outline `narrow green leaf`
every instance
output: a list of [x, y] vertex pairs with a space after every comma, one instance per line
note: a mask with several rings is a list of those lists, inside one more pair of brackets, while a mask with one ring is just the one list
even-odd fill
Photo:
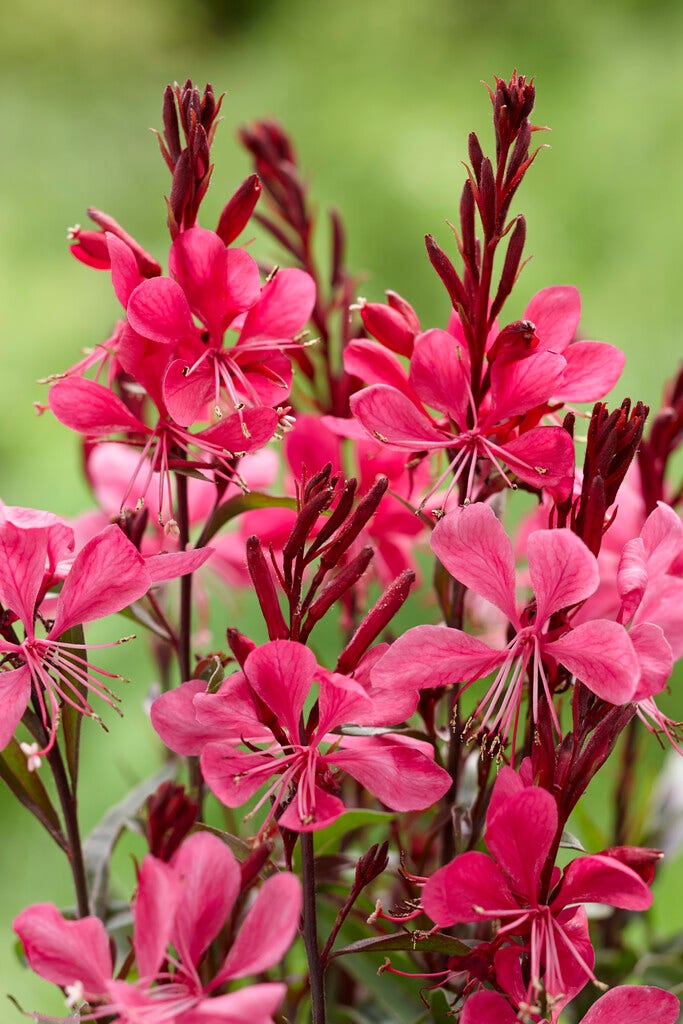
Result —
[[332, 958], [353, 953], [368, 953], [398, 951], [417, 951], [441, 953], [449, 956], [466, 954], [470, 952], [470, 948], [461, 941], [444, 933], [437, 932], [432, 934], [416, 932], [400, 932], [393, 935], [361, 939], [331, 953]]
[[26, 759], [17, 740], [13, 738], [4, 750], [0, 754], [0, 776], [21, 804], [31, 812], [62, 849], [67, 850], [68, 845], [62, 830], [59, 817], [37, 772], [29, 772]]
[[160, 770], [136, 786], [117, 804], [111, 808], [85, 839], [83, 846], [84, 857], [92, 910], [98, 917], [103, 918], [106, 912], [111, 856], [118, 840], [131, 821], [139, 811], [147, 798], [164, 782], [174, 778], [177, 770], [176, 761], [170, 761]]
[[346, 811], [326, 828], [318, 830], [313, 833], [315, 855], [337, 851], [340, 840], [354, 830], [364, 826], [385, 825], [395, 817], [395, 813], [370, 809], [351, 809]]
[[296, 499], [289, 497], [279, 497], [256, 492], [250, 492], [246, 494], [239, 494], [232, 497], [219, 506], [210, 519], [202, 534], [202, 541], [205, 545], [223, 526], [237, 516], [245, 512], [266, 508], [289, 508], [296, 511]]
[[202, 822], [199, 822], [194, 826], [192, 831], [205, 831], [214, 835], [223, 841], [235, 854], [244, 860], [252, 852], [252, 848], [248, 842], [230, 833], [206, 824]]

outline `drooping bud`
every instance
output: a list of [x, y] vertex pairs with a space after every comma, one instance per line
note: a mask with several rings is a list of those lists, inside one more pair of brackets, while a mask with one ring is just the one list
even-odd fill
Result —
[[489, 365], [495, 361], [502, 362], [518, 362], [531, 355], [538, 346], [539, 340], [536, 334], [536, 327], [534, 323], [528, 320], [519, 320], [507, 325], [501, 330], [487, 354]]

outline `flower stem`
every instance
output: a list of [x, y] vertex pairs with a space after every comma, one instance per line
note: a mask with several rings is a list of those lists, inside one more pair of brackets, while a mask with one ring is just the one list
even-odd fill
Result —
[[316, 910], [315, 881], [315, 866], [312, 833], [300, 833], [303, 893], [303, 936], [308, 961], [312, 1008], [311, 1024], [325, 1024], [326, 1018], [324, 972], [318, 944]]
[[[188, 573], [180, 577], [180, 615], [178, 641], [178, 663], [181, 683], [191, 679], [191, 653], [190, 648], [191, 638], [192, 594], [192, 574]], [[177, 476], [177, 520], [179, 533], [178, 546], [180, 551], [185, 551], [189, 541], [189, 522], [187, 477], [180, 472]]]
[[51, 768], [64, 818], [68, 843], [68, 858], [73, 878], [79, 918], [89, 916], [90, 912], [89, 896], [78, 821], [76, 796], [70, 788], [64, 764], [59, 748], [56, 743], [46, 757]]

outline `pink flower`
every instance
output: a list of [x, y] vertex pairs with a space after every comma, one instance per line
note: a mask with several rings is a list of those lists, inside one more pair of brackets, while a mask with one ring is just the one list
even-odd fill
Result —
[[[502, 464], [523, 481], [537, 488], [560, 488], [563, 493], [574, 472], [574, 452], [570, 436], [559, 427], [535, 427], [523, 433], [516, 431], [518, 418], [547, 400], [552, 383], [559, 380], [565, 363], [562, 357], [549, 352], [514, 363], [494, 364], [491, 373], [491, 393], [486, 408], [475, 406], [470, 379], [470, 368], [466, 350], [446, 331], [434, 329], [417, 336], [410, 365], [409, 391], [382, 383], [375, 384], [351, 397], [351, 410], [371, 436], [391, 448], [408, 452], [450, 450], [456, 453], [427, 496], [434, 492], [448, 476], [453, 476], [447, 495], [464, 473], [467, 497], [472, 496], [479, 458], [488, 460], [507, 482], [511, 481]], [[437, 409], [445, 418], [436, 422], [427, 407]]]
[[[679, 1016], [680, 1004], [676, 996], [659, 988], [644, 986], [618, 986], [605, 993], [591, 1007], [581, 1020], [581, 1024], [652, 1024], [676, 1024]], [[481, 991], [473, 995], [467, 1000], [460, 1017], [460, 1024], [519, 1024], [520, 1019], [517, 1012], [503, 996], [493, 991]], [[554, 1013], [551, 1018], [553, 1024], [558, 1018]], [[541, 1018], [534, 1016], [534, 1020], [542, 1024]]]
[[496, 676], [475, 712], [483, 717], [478, 729], [499, 733], [506, 739], [517, 722], [527, 671], [530, 676], [530, 696], [534, 720], [538, 718], [538, 699], [545, 693], [559, 733], [559, 727], [552, 704], [552, 666], [562, 665], [602, 699], [619, 705], [632, 699], [639, 677], [638, 661], [625, 628], [609, 620], [595, 620], [572, 627], [566, 616], [562, 628], [548, 632], [551, 617], [584, 601], [597, 589], [598, 577], [597, 560], [579, 538], [568, 529], [536, 531], [530, 535], [528, 545], [529, 574], [534, 591], [534, 606], [521, 616], [517, 611], [515, 596], [515, 565], [512, 544], [489, 505], [476, 504], [451, 511], [434, 527], [431, 544], [438, 558], [455, 578], [504, 612], [516, 633], [503, 650], [498, 650], [458, 629], [426, 625], [413, 628], [396, 641], [376, 667], [372, 677], [386, 684], [390, 680], [419, 687], [462, 683], [466, 686], [496, 670]]
[[80, 1020], [111, 1019], [124, 1024], [206, 1024], [218, 1020], [239, 1024], [271, 1024], [286, 992], [285, 984], [264, 982], [221, 995], [213, 994], [230, 981], [263, 972], [281, 960], [296, 935], [301, 905], [301, 885], [293, 875], [281, 872], [268, 879], [258, 894], [220, 967], [207, 982], [203, 963], [206, 952], [232, 914], [241, 887], [240, 866], [229, 848], [213, 835], [199, 832], [186, 839], [168, 865], [149, 854], [142, 862], [133, 913], [134, 923], [133, 944], [138, 980], [129, 983], [115, 975], [108, 937], [103, 923], [94, 916], [68, 922], [52, 904], [37, 904], [21, 912], [12, 925], [22, 942], [31, 968], [45, 979], [67, 989], [67, 1005], [75, 1007], [84, 1000], [94, 1007], [92, 1013], [81, 1014]]
[[[413, 714], [418, 696], [413, 687], [371, 687], [362, 670], [358, 680], [321, 669], [309, 648], [295, 642], [278, 639], [252, 651], [245, 660], [244, 671], [229, 677], [215, 694], [201, 692], [205, 686], [195, 679], [155, 700], [151, 721], [167, 746], [181, 753], [200, 753], [203, 775], [215, 795], [229, 807], [240, 807], [266, 784], [267, 788], [249, 816], [274, 797], [274, 801], [260, 830], [261, 834], [275, 816], [279, 824], [295, 831], [315, 831], [333, 822], [344, 810], [335, 769], [348, 773], [390, 808], [403, 811], [424, 809], [439, 799], [450, 787], [450, 776], [434, 763], [432, 746], [404, 736], [366, 736], [330, 735], [343, 723], [378, 726], [394, 724]], [[314, 683], [318, 685], [318, 698], [301, 727], [302, 715]], [[243, 741], [249, 748], [245, 751], [238, 747]]]
[[[57, 557], [66, 555], [65, 534], [66, 524], [47, 521], [48, 525], [19, 527], [9, 520], [0, 525], [0, 603], [23, 627], [25, 638], [10, 639], [6, 630], [0, 644], [4, 662], [16, 666], [0, 672], [0, 750], [7, 745], [28, 705], [33, 689], [49, 739], [44, 749], [33, 753], [35, 757], [48, 752], [54, 745], [61, 701], [70, 705], [88, 717], [98, 718], [83, 690], [94, 693], [114, 708], [117, 700], [100, 678], [119, 678], [82, 660], [85, 647], [58, 639], [71, 628], [116, 613], [146, 594], [153, 582], [171, 578], [196, 568], [208, 555], [208, 551], [155, 556], [146, 561], [116, 525], [110, 525], [88, 541], [74, 559], [51, 614], [45, 637], [36, 636], [35, 619], [47, 585], [57, 578]], [[35, 513], [36, 523], [50, 514]]]
[[648, 909], [653, 899], [650, 890], [637, 873], [617, 858], [606, 855], [581, 856], [572, 861], [562, 874], [555, 868], [549, 882], [544, 883], [548, 858], [557, 839], [558, 817], [556, 802], [548, 791], [532, 785], [527, 786], [512, 768], [502, 768], [496, 781], [486, 819], [486, 842], [492, 856], [477, 852], [464, 852], [429, 878], [422, 891], [422, 904], [427, 914], [441, 927], [466, 922], [502, 920], [496, 938], [503, 947], [497, 955], [496, 967], [498, 978], [507, 973], [513, 989], [520, 981], [519, 965], [521, 956], [528, 957], [529, 977], [526, 1002], [533, 1011], [543, 990], [551, 1007], [558, 1008], [594, 976], [585, 915], [580, 905], [591, 901], [632, 910]]
[[[231, 408], [238, 411], [245, 405], [280, 405], [291, 388], [291, 366], [283, 351], [300, 347], [300, 342], [292, 340], [306, 324], [315, 302], [315, 284], [310, 276], [297, 268], [279, 271], [261, 288], [257, 263], [244, 250], [227, 247], [215, 232], [195, 227], [180, 234], [172, 244], [169, 262], [171, 276], [143, 281], [130, 295], [127, 307], [128, 321], [138, 334], [175, 349], [177, 358], [171, 361], [164, 375], [164, 399], [172, 418], [185, 427], [196, 421], [209, 403], [220, 413], [224, 391]], [[224, 347], [224, 336], [227, 329], [237, 329], [240, 333], [235, 345]], [[193, 316], [202, 323], [201, 331], [196, 327]]]

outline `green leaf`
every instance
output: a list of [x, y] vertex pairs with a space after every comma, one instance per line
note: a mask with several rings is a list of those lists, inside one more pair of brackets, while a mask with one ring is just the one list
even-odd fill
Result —
[[135, 787], [117, 804], [111, 808], [85, 839], [83, 846], [83, 852], [90, 896], [92, 912], [103, 919], [106, 912], [111, 856], [118, 840], [149, 796], [164, 782], [174, 778], [177, 770], [176, 761], [170, 761], [159, 771]]
[[133, 604], [119, 612], [122, 616], [134, 622], [143, 626], [158, 637], [168, 642], [173, 639], [166, 628], [139, 602], [134, 602]]
[[67, 850], [68, 845], [62, 830], [59, 817], [38, 774], [28, 770], [27, 760], [20, 748], [19, 742], [14, 737], [0, 754], [0, 776], [21, 804], [26, 807], [43, 826], [62, 849]]
[[346, 811], [326, 828], [318, 830], [313, 833], [314, 841], [314, 849], [316, 856], [324, 852], [329, 853], [337, 850], [340, 840], [354, 830], [364, 826], [384, 825], [395, 817], [395, 813], [370, 809], [351, 809]]
[[[75, 794], [77, 786], [80, 742], [83, 714], [64, 701], [61, 716], [61, 729], [72, 790]], [[82, 625], [76, 625], [60, 636], [59, 641], [67, 644], [82, 645], [86, 642]], [[87, 701], [87, 688], [72, 674], [64, 666], [60, 666], [60, 671], [70, 682], [75, 691]], [[85, 672], [87, 670], [87, 654], [84, 649], [80, 660]]]
[[237, 855], [244, 859], [252, 852], [252, 848], [248, 842], [230, 833], [206, 824], [202, 822], [198, 822], [191, 831], [205, 831], [214, 835], [220, 839]]
[[237, 516], [245, 512], [266, 508], [289, 508], [296, 511], [296, 499], [289, 497], [279, 497], [256, 492], [250, 492], [246, 494], [239, 494], [232, 497], [219, 506], [213, 514], [202, 533], [202, 545], [206, 544], [223, 526]]
[[354, 953], [369, 953], [399, 951], [407, 951], [434, 952], [451, 956], [456, 955], [464, 955], [470, 953], [470, 948], [461, 941], [444, 933], [437, 932], [432, 934], [415, 931], [410, 933], [406, 932], [400, 932], [393, 935], [373, 937], [361, 939], [333, 952], [330, 956], [333, 958]]

